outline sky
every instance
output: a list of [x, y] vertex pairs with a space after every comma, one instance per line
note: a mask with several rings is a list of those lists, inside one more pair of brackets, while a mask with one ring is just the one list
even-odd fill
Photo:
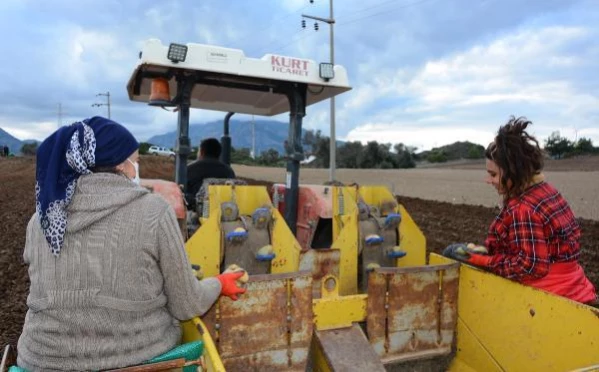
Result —
[[[334, 4], [335, 63], [346, 67], [352, 90], [336, 97], [336, 135], [341, 140], [401, 143], [424, 150], [462, 140], [488, 145], [497, 130], [511, 115], [525, 116], [533, 122], [530, 131], [542, 141], [555, 131], [572, 140], [585, 136], [599, 146], [599, 0], [336, 0]], [[165, 44], [194, 42], [240, 49], [249, 57], [258, 58], [270, 53], [327, 62], [329, 58], [329, 25], [321, 23], [317, 32], [309, 19], [305, 30], [301, 26], [301, 13], [325, 18], [329, 16], [329, 0], [255, 0], [251, 1], [193, 0], [95, 0], [1, 0], [0, 5], [0, 34], [4, 35], [0, 64], [0, 127], [20, 139], [44, 139], [59, 126], [58, 104], [62, 106], [62, 125], [96, 115], [106, 115], [106, 106], [92, 107], [93, 103], [105, 103], [105, 97], [96, 94], [110, 92], [112, 119], [126, 125], [140, 141], [176, 129], [176, 114], [128, 100], [126, 84], [138, 60], [138, 52], [146, 39], [157, 38]], [[330, 134], [329, 101], [307, 107], [304, 127]], [[192, 109], [191, 123], [199, 123], [223, 118], [225, 113]], [[287, 121], [289, 116], [284, 114], [271, 119]], [[240, 115], [237, 119], [251, 119]]]

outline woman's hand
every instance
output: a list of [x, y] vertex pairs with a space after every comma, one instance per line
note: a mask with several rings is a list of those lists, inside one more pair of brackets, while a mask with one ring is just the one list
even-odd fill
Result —
[[467, 244], [465, 243], [454, 243], [456, 244], [451, 244], [444, 249], [443, 254], [446, 257], [478, 266], [488, 266], [491, 258], [487, 256], [488, 252], [484, 246], [476, 245], [472, 243]]
[[239, 294], [242, 294], [246, 292], [246, 289], [238, 286], [237, 281], [245, 275], [248, 275], [243, 271], [238, 271], [236, 272], [232, 272], [220, 274], [216, 278], [220, 281], [221, 285], [221, 295], [227, 296], [233, 300], [237, 300]]

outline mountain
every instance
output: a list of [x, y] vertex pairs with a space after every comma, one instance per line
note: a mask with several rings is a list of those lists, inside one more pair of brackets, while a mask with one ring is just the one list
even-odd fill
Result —
[[445, 160], [470, 159], [476, 159], [483, 158], [485, 149], [484, 147], [478, 144], [472, 143], [467, 141], [463, 142], [458, 141], [452, 144], [436, 148], [429, 151], [424, 151], [417, 154], [418, 158], [422, 159], [426, 159], [430, 154], [437, 153], [445, 153]]
[[22, 146], [25, 142], [18, 139], [8, 133], [2, 129], [0, 127], [0, 146], [5, 146], [5, 145], [9, 146], [10, 150], [11, 153], [16, 154], [20, 153], [20, 151]]
[[[284, 153], [284, 142], [288, 137], [289, 122], [285, 122], [268, 120], [255, 120], [255, 133], [256, 155], [262, 152], [272, 148], [277, 150], [280, 154]], [[202, 124], [190, 124], [189, 131], [190, 142], [193, 147], [198, 147], [202, 139], [214, 137], [220, 140], [223, 134], [223, 120], [209, 122]], [[252, 149], [252, 128], [251, 121], [245, 121], [231, 120], [229, 130], [232, 141], [232, 146], [237, 149], [244, 148]], [[167, 133], [149, 138], [146, 142], [156, 145], [170, 148], [174, 148], [178, 133], [174, 130]]]

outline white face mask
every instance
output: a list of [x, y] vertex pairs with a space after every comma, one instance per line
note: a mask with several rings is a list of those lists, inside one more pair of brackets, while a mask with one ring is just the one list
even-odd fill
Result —
[[129, 159], [126, 159], [134, 166], [135, 170], [135, 176], [131, 181], [137, 185], [140, 185], [139, 168], [139, 164], [136, 162], [134, 162]]

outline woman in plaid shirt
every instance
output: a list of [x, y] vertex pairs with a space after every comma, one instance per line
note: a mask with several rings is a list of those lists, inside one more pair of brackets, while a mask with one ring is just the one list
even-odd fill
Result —
[[545, 181], [541, 172], [543, 165], [543, 155], [536, 139], [524, 130], [532, 123], [525, 118], [512, 118], [508, 123], [500, 128], [495, 139], [486, 150], [487, 183], [493, 186], [503, 198], [503, 207], [490, 226], [485, 245], [489, 255], [475, 253], [472, 249], [462, 247], [462, 255], [456, 253], [457, 244], [450, 246], [446, 251], [450, 256], [487, 269], [501, 276], [584, 303], [596, 303], [597, 297], [594, 286], [585, 275], [582, 268], [578, 263], [580, 248], [579, 240], [581, 233], [580, 227], [567, 202], [553, 186]]

